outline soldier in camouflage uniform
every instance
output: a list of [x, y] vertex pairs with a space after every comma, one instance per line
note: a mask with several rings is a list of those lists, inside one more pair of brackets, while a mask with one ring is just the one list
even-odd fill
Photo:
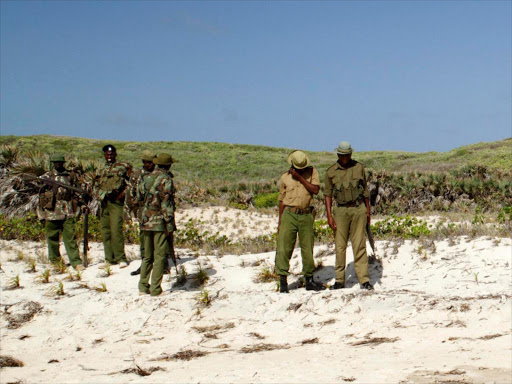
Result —
[[[81, 203], [78, 197], [70, 190], [60, 187], [52, 187], [48, 185], [44, 185], [40, 190], [39, 199], [39, 204], [37, 208], [37, 214], [40, 221], [44, 222], [48, 247], [49, 262], [56, 264], [62, 261], [61, 255], [59, 249], [59, 240], [60, 234], [62, 231], [64, 244], [71, 265], [77, 270], [83, 270], [82, 262], [80, 258], [76, 240], [75, 227], [75, 220], [79, 216]], [[65, 184], [76, 187], [80, 187], [75, 173], [69, 171], [64, 167], [65, 161], [64, 156], [60, 154], [56, 154], [51, 157], [51, 161], [54, 169], [42, 176], [49, 179]]]
[[105, 266], [119, 264], [121, 268], [128, 267], [128, 262], [124, 249], [123, 220], [123, 209], [127, 184], [131, 173], [131, 164], [116, 161], [117, 152], [114, 146], [109, 144], [102, 148], [106, 162], [105, 166], [99, 170], [95, 178], [95, 192], [99, 201], [101, 202], [100, 215], [100, 220], [101, 232], [103, 240], [105, 257]]
[[[146, 150], [141, 153], [141, 158], [143, 165], [141, 168], [133, 170], [128, 183], [125, 202], [125, 218], [135, 217], [138, 220], [139, 224], [140, 255], [142, 260], [144, 256], [144, 238], [142, 230], [140, 228], [142, 208], [142, 203], [138, 201], [136, 195], [139, 182], [143, 176], [151, 173], [155, 167], [153, 160], [156, 156], [153, 152]], [[141, 270], [141, 266], [138, 269], [130, 273], [132, 276], [139, 275]]]
[[[162, 293], [161, 283], [166, 262], [166, 257], [172, 246], [172, 235], [176, 228], [174, 216], [175, 209], [173, 176], [169, 169], [174, 161], [171, 155], [163, 153], [158, 155], [153, 161], [158, 167], [151, 174], [143, 176], [137, 188], [137, 200], [143, 204], [141, 216], [141, 228], [144, 234], [145, 250], [141, 268], [139, 287], [140, 295], [149, 294], [156, 296]], [[148, 283], [151, 275], [151, 284]]]
[[328, 168], [326, 172], [324, 193], [326, 212], [329, 225], [335, 233], [336, 262], [335, 266], [336, 280], [331, 289], [341, 289], [345, 287], [346, 250], [349, 238], [352, 244], [354, 259], [354, 266], [357, 277], [362, 289], [373, 290], [373, 286], [369, 283], [368, 260], [366, 249], [366, 235], [365, 231], [367, 223], [370, 224], [371, 215], [368, 189], [364, 166], [351, 158], [352, 154], [352, 147], [348, 142], [342, 141], [336, 149], [338, 160], [335, 164]]

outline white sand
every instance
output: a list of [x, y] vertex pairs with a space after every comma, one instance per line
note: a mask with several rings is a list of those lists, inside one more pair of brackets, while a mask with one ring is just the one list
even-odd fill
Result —
[[[383, 256], [382, 266], [377, 262], [370, 266], [371, 278], [376, 290], [372, 293], [361, 291], [354, 276], [351, 247], [348, 251], [348, 289], [315, 293], [298, 288], [285, 295], [275, 292], [275, 283], [256, 283], [252, 280], [262, 268], [257, 262], [273, 264], [274, 253], [252, 255], [197, 258], [185, 250], [177, 251], [191, 278], [200, 261], [211, 277], [206, 287], [213, 299], [209, 307], [199, 307], [196, 298], [202, 289], [190, 278], [185, 287], [170, 290], [177, 276], [164, 277], [165, 296], [138, 296], [137, 278], [128, 274], [139, 266], [138, 260], [125, 269], [113, 267], [113, 274], [106, 278], [98, 267], [103, 258], [101, 244], [92, 244], [90, 254], [94, 261], [83, 274], [83, 282], [64, 281], [65, 296], [53, 296], [48, 292], [66, 275], [52, 275], [50, 285], [34, 281], [45, 266], [39, 264], [37, 274], [26, 273], [26, 263], [15, 260], [19, 250], [27, 257], [45, 251], [44, 244], [1, 240], [1, 286], [5, 288], [9, 279], [19, 274], [22, 289], [1, 291], [0, 354], [23, 360], [25, 367], [0, 369], [0, 383], [22, 380], [30, 383], [191, 382], [271, 382], [435, 383], [512, 383], [511, 287], [512, 241], [504, 238], [498, 242], [482, 238], [469, 241], [460, 237], [453, 247], [444, 241], [436, 243], [436, 252], [417, 255], [418, 242], [406, 241], [394, 255], [393, 243], [378, 241], [378, 255]], [[324, 283], [334, 283], [334, 247], [320, 246], [315, 248], [318, 262], [321, 258], [324, 266], [314, 276]], [[40, 303], [43, 308], [32, 320], [15, 329], [8, 329], [9, 319], [24, 312], [23, 307], [29, 301]], [[176, 359], [157, 360], [187, 350], [208, 352], [189, 361]], [[163, 369], [146, 376], [120, 372], [136, 365], [147, 370], [154, 366]], [[242, 350], [263, 343], [280, 349], [247, 353]], [[80, 288], [82, 282], [97, 288], [104, 281], [109, 291], [103, 293]], [[300, 273], [301, 261], [298, 248], [291, 264], [293, 273]], [[202, 333], [193, 328], [213, 325], [226, 328]], [[288, 278], [292, 288], [296, 286], [298, 275]], [[127, 246], [128, 251], [135, 257], [137, 246]]]

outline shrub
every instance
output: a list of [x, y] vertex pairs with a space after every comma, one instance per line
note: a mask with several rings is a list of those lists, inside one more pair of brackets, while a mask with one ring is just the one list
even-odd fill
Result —
[[372, 232], [376, 237], [391, 237], [414, 238], [418, 238], [423, 235], [429, 235], [431, 232], [426, 222], [410, 216], [397, 216], [393, 215], [392, 217], [377, 223], [371, 226]]
[[258, 195], [254, 198], [254, 206], [257, 208], [267, 208], [274, 207], [279, 205], [279, 192], [274, 192], [276, 193], [269, 193]]

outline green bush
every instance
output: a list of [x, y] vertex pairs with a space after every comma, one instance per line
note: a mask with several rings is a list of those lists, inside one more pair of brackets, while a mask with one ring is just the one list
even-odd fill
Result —
[[274, 207], [279, 205], [279, 192], [274, 192], [276, 193], [269, 193], [258, 195], [254, 198], [254, 206], [257, 208], [267, 208]]
[[316, 220], [313, 227], [313, 232], [315, 240], [321, 242], [330, 242], [334, 241], [334, 233], [330, 227], [329, 226], [327, 220]]
[[426, 222], [410, 216], [397, 216], [393, 215], [392, 217], [382, 221], [380, 221], [371, 226], [372, 233], [377, 237], [390, 237], [413, 238], [418, 238], [424, 235], [429, 235], [431, 232]]
[[9, 240], [21, 240], [38, 241], [45, 238], [45, 230], [43, 225], [39, 221], [34, 213], [30, 213], [23, 217], [6, 218], [4, 215], [0, 215], [0, 239]]
[[[8, 218], [0, 213], [0, 239], [11, 240], [39, 241], [45, 239], [45, 230], [44, 226], [38, 219], [34, 213], [29, 213], [23, 217]], [[101, 232], [99, 219], [95, 216], [89, 215], [88, 226], [89, 241], [102, 242]], [[139, 236], [138, 227], [134, 224], [129, 224], [125, 223], [123, 230], [126, 243], [139, 244]], [[78, 240], [82, 240], [84, 232], [83, 229], [83, 216], [75, 222], [75, 232]]]

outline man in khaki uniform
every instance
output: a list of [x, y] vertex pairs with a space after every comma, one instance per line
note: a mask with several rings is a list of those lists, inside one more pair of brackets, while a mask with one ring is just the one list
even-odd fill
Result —
[[298, 233], [302, 257], [303, 271], [306, 281], [306, 289], [318, 291], [326, 288], [313, 280], [313, 273], [315, 269], [313, 254], [313, 247], [314, 243], [313, 230], [314, 219], [312, 203], [313, 195], [319, 194], [320, 186], [318, 172], [311, 166], [310, 161], [306, 154], [301, 151], [293, 151], [287, 159], [291, 166], [290, 170], [283, 174], [280, 179], [278, 238], [278, 245], [276, 259], [276, 271], [280, 278], [280, 293], [288, 293], [287, 275], [289, 274], [289, 264], [295, 245]]
[[365, 173], [364, 166], [351, 158], [352, 150], [350, 143], [343, 140], [336, 149], [339, 160], [326, 171], [324, 196], [326, 211], [329, 225], [335, 233], [336, 261], [335, 265], [336, 281], [332, 289], [345, 288], [346, 249], [349, 237], [353, 248], [355, 272], [362, 289], [372, 290], [373, 286], [369, 283], [368, 260], [366, 249], [366, 225], [370, 223], [370, 210], [369, 195]]

